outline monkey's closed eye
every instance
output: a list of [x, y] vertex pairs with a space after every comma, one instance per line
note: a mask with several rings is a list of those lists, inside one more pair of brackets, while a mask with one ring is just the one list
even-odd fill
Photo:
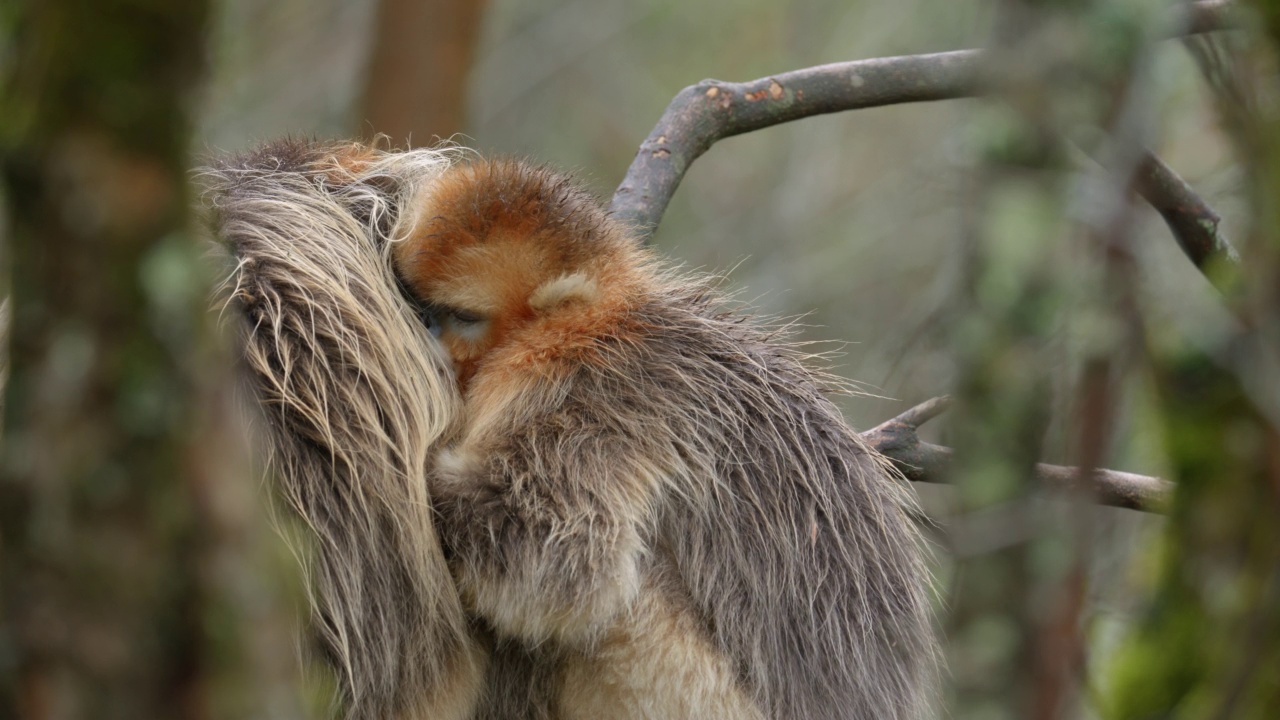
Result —
[[456, 308], [451, 308], [446, 311], [451, 319], [459, 324], [468, 325], [474, 324], [484, 321], [485, 317], [478, 313]]
[[479, 342], [486, 336], [488, 329], [488, 317], [481, 313], [454, 307], [440, 306], [438, 320], [443, 332], [446, 331], [470, 342]]

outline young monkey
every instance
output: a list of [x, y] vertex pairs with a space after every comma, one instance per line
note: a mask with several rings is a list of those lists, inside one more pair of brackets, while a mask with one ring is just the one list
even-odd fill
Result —
[[937, 657], [920, 539], [907, 515], [910, 497], [880, 457], [864, 446], [824, 394], [824, 381], [776, 328], [758, 326], [728, 311], [707, 280], [679, 273], [639, 246], [593, 197], [562, 176], [514, 161], [478, 161], [454, 166], [420, 192], [410, 207], [412, 230], [392, 248], [396, 271], [451, 359], [464, 404], [453, 444], [438, 453], [431, 489], [441, 539], [464, 604], [501, 641], [536, 649], [556, 663], [546, 714], [569, 718], [918, 718], [928, 711]]

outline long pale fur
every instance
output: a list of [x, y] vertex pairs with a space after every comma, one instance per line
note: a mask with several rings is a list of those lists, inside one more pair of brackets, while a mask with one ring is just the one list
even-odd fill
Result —
[[910, 519], [911, 493], [882, 457], [863, 444], [826, 395], [830, 385], [783, 332], [736, 314], [706, 281], [677, 271], [638, 246], [592, 197], [560, 175], [501, 160], [453, 169], [418, 201], [423, 224], [394, 250], [401, 277], [422, 302], [444, 308], [486, 307], [494, 344], [474, 348], [467, 337], [441, 337], [468, 376], [462, 430], [440, 459], [433, 485], [440, 527], [464, 602], [506, 642], [537, 649], [549, 691], [535, 698], [561, 717], [916, 720], [930, 712], [937, 658], [921, 539]]
[[458, 397], [447, 366], [413, 309], [398, 290], [388, 257], [387, 240], [408, 231], [403, 205], [451, 164], [450, 153], [428, 150], [388, 154], [361, 146], [284, 141], [223, 162], [206, 172], [217, 232], [238, 263], [228, 283], [230, 308], [243, 328], [245, 376], [261, 410], [270, 469], [282, 497], [310, 531], [312, 548], [306, 557], [315, 626], [325, 655], [337, 671], [346, 716], [354, 720], [470, 717], [479, 692], [486, 658], [473, 639], [435, 532], [425, 474], [431, 450], [457, 412]]

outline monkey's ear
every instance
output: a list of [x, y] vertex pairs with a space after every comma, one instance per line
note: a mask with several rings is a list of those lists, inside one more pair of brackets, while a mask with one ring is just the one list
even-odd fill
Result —
[[528, 303], [533, 310], [546, 312], [571, 300], [590, 304], [599, 298], [599, 288], [595, 280], [580, 272], [562, 275], [541, 285], [531, 294]]

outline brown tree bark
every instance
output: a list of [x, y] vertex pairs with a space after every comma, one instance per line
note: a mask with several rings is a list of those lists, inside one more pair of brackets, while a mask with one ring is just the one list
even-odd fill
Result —
[[396, 146], [412, 141], [415, 146], [423, 146], [463, 131], [466, 106], [466, 84], [480, 30], [485, 0], [381, 0], [378, 21], [358, 131], [361, 135], [386, 134]]
[[186, 99], [201, 74], [207, 3], [197, 0], [31, 0], [0, 15], [11, 53], [0, 126], [0, 169], [12, 308], [10, 372], [0, 470], [0, 717], [34, 720], [61, 718], [210, 718], [295, 717], [297, 708], [289, 624], [281, 621], [275, 583], [255, 555], [276, 545], [265, 532], [251, 476], [230, 462], [230, 415], [222, 410], [226, 362], [211, 341], [208, 284], [188, 223], [187, 158], [189, 115]]

